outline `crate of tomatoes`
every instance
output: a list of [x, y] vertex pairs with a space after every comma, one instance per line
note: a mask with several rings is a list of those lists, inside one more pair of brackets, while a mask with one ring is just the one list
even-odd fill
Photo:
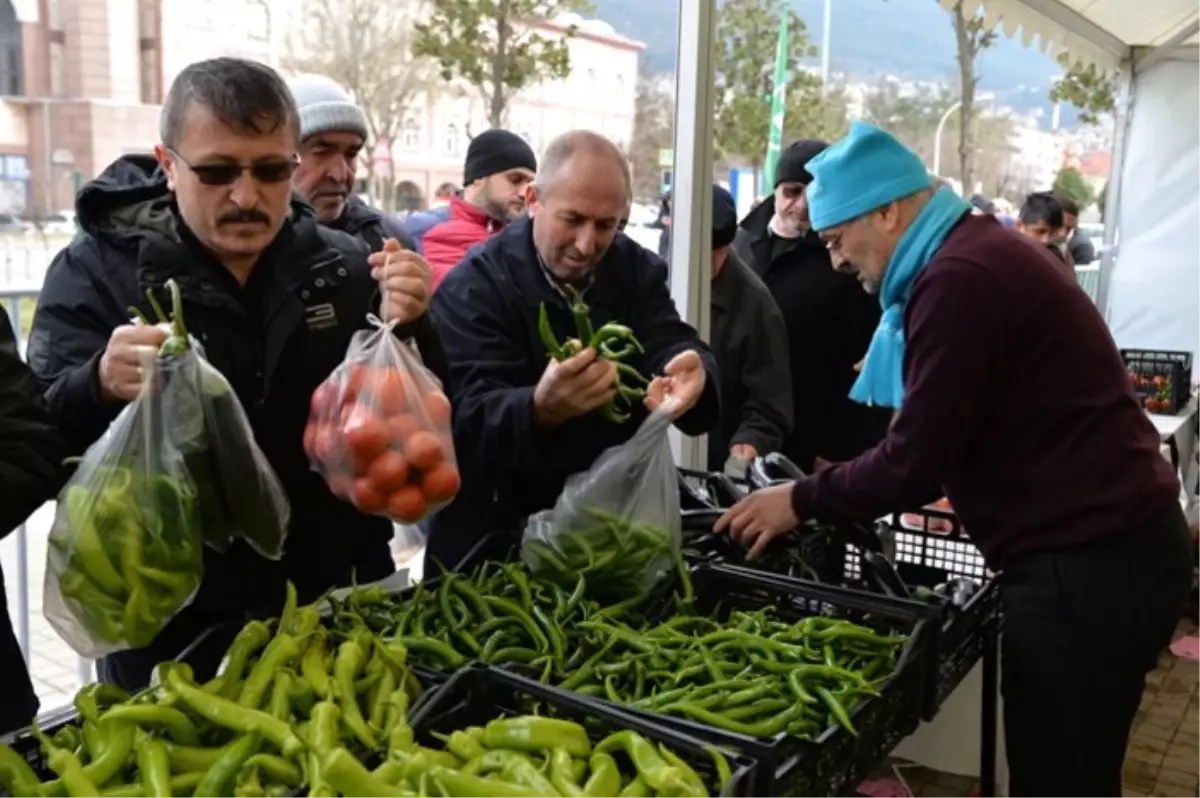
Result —
[[1192, 356], [1191, 352], [1123, 349], [1120, 353], [1128, 374], [1131, 386], [1146, 410], [1152, 413], [1171, 415], [1180, 412], [1189, 401], [1192, 377]]
[[374, 320], [374, 329], [356, 332], [344, 360], [314, 392], [303, 445], [314, 470], [321, 474], [333, 492], [365, 513], [384, 516], [398, 523], [414, 524], [449, 502], [457, 493], [461, 482], [451, 437], [451, 405], [437, 378], [425, 368], [417, 352], [394, 335], [393, 324]]

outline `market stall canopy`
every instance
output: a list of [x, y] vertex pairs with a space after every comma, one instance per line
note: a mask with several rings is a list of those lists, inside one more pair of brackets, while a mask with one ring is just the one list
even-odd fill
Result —
[[[1198, 43], [1197, 26], [1200, 14], [1195, 0], [1012, 0], [962, 0], [965, 12], [973, 16], [982, 8], [987, 22], [998, 26], [1009, 37], [1018, 36], [1027, 47], [1036, 39], [1041, 50], [1054, 53], [1065, 50], [1076, 60], [1095, 63], [1103, 68], [1116, 68], [1130, 53], [1130, 48], [1152, 48], [1165, 45], [1194, 44]], [[959, 0], [938, 0], [945, 7], [952, 10]]]

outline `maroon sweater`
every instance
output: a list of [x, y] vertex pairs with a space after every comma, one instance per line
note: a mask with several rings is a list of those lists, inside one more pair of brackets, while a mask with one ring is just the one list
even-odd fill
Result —
[[905, 403], [889, 434], [876, 448], [797, 483], [792, 497], [799, 517], [880, 517], [893, 510], [914, 507], [944, 492], [993, 570], [1020, 553], [1067, 547], [1132, 531], [1178, 498], [1178, 481], [1169, 463], [1159, 454], [1159, 436], [1133, 396], [1121, 359], [1103, 319], [1085, 292], [1065, 277], [1044, 248], [986, 216], [966, 216], [915, 281], [905, 315]]

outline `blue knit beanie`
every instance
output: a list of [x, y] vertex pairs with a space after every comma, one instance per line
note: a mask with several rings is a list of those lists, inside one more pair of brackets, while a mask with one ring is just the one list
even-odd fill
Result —
[[876, 209], [930, 187], [932, 179], [920, 157], [884, 130], [864, 122], [854, 122], [848, 135], [835, 142], [807, 163], [807, 170], [814, 176], [807, 193], [811, 226], [818, 231], [830, 229]]

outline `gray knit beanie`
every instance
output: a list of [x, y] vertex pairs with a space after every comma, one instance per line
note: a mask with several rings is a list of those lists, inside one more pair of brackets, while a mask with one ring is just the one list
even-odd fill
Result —
[[306, 74], [294, 78], [287, 83], [298, 108], [301, 137], [301, 141], [327, 131], [342, 131], [356, 133], [366, 140], [368, 136], [368, 128], [365, 115], [359, 107], [355, 105], [347, 91], [331, 79], [320, 75]]

